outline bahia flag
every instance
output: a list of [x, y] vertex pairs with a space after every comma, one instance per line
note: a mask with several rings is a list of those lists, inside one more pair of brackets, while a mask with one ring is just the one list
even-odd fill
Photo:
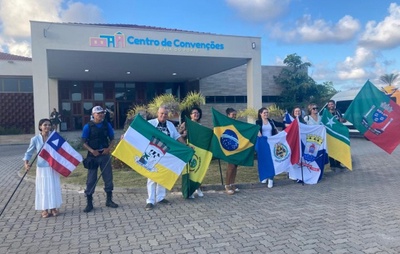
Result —
[[192, 158], [186, 166], [186, 168], [182, 174], [182, 193], [184, 198], [188, 198], [193, 194], [195, 190], [199, 188], [205, 176], [212, 158], [214, 156], [210, 150], [211, 141], [213, 136], [213, 131], [210, 129], [197, 123], [192, 121], [188, 118], [186, 118], [186, 125], [188, 141], [189, 145], [193, 148], [195, 153]]
[[344, 116], [346, 120], [350, 121], [354, 126], [357, 129], [368, 139], [384, 150], [388, 153], [391, 154], [400, 142], [400, 135], [398, 135], [398, 131], [400, 128], [400, 106], [390, 99], [390, 97], [386, 95], [377, 88], [369, 81], [367, 81], [348, 108]]
[[286, 124], [291, 124], [294, 120], [294, 118], [286, 111], [284, 115], [283, 123], [284, 122]]
[[349, 129], [341, 123], [325, 108], [323, 111], [321, 122], [325, 125], [327, 134], [327, 141], [328, 155], [338, 161], [345, 165], [348, 169], [352, 170], [352, 163], [351, 154], [349, 133]]
[[140, 116], [136, 116], [124, 135], [124, 137], [117, 146], [112, 155], [122, 161], [140, 174], [156, 182], [169, 190], [171, 190], [186, 164], [192, 158], [194, 150], [168, 136], [150, 124]]
[[260, 181], [267, 179], [267, 178], [272, 179], [274, 176], [284, 172], [288, 172], [291, 167], [300, 162], [300, 137], [298, 120], [294, 119], [292, 123], [283, 131], [271, 137], [258, 137], [257, 140], [256, 147], [258, 162], [259, 177]]
[[219, 158], [229, 163], [246, 166], [253, 166], [254, 162], [254, 152], [255, 144], [259, 130], [259, 126], [232, 119], [220, 113], [214, 109], [212, 109], [213, 114], [214, 132], [212, 143], [212, 152], [215, 158]]
[[81, 154], [77, 152], [74, 148], [72, 148], [68, 142], [66, 142], [64, 138], [54, 131], [49, 137], [39, 154], [39, 156], [46, 160], [52, 168], [65, 177], [69, 176], [71, 173], [83, 159]]
[[326, 130], [325, 126], [321, 125], [308, 125], [300, 123], [300, 134], [302, 155], [299, 163], [293, 166], [293, 169], [289, 169], [289, 179], [296, 179], [301, 180], [307, 184], [315, 184], [322, 178], [324, 166], [328, 163], [327, 147], [326, 142]]

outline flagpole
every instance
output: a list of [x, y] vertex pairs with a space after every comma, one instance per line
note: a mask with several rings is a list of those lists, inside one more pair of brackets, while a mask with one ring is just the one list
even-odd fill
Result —
[[25, 171], [25, 172], [21, 179], [16, 188], [7, 202], [0, 214], [0, 218], [1, 216], [5, 210], [12, 198], [19, 187], [24, 178], [28, 172], [29, 171]]
[[[26, 175], [27, 175], [28, 171], [29, 170], [25, 170], [25, 172], [18, 184], [14, 191], [7, 202], [0, 214], [0, 218], [1, 216], [5, 210], [9, 203], [19, 187]], [[47, 142], [44, 142], [40, 149], [36, 154], [34, 158], [30, 164], [29, 167], [30, 168], [33, 164], [37, 158], [39, 154], [43, 148], [46, 143]], [[52, 135], [51, 133], [50, 137]]]
[[218, 159], [219, 167], [220, 171], [221, 185], [224, 185], [223, 181], [222, 170], [221, 166], [220, 159]]
[[302, 184], [304, 187], [304, 178], [303, 161], [303, 155], [304, 153], [301, 139], [300, 126], [299, 115], [298, 117], [297, 115], [296, 120], [298, 123], [299, 133], [299, 137], [300, 153], [301, 151], [300, 158], [301, 170]]
[[189, 198], [190, 197], [189, 192], [190, 192], [190, 188], [189, 183], [190, 185], [189, 167], [187, 162], [186, 166], [187, 178], [186, 182], [187, 180], [187, 197], [185, 198]]
[[304, 173], [303, 168], [303, 160], [301, 155], [301, 161], [300, 159], [301, 164], [301, 168], [302, 180], [302, 184], [304, 187], [304, 175], [303, 171]]

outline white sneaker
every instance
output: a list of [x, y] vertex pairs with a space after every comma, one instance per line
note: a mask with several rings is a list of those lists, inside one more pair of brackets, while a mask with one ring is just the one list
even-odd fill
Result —
[[203, 197], [204, 195], [200, 188], [199, 187], [196, 191], [196, 192], [198, 196], [199, 197]]
[[189, 196], [189, 199], [194, 199], [195, 197], [193, 194]]
[[267, 183], [267, 179], [265, 179], [260, 182], [264, 184]]
[[266, 187], [271, 188], [273, 187], [273, 180], [269, 179], [268, 182], [268, 186]]

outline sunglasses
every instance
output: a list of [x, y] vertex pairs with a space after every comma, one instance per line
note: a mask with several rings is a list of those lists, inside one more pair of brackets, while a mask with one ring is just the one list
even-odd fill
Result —
[[318, 107], [314, 107], [311, 109], [315, 110], [318, 110]]

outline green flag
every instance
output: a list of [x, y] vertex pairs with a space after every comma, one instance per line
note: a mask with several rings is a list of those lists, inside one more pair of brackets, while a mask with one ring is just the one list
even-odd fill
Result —
[[210, 147], [213, 134], [212, 130], [208, 128], [190, 120], [191, 119], [186, 118], [186, 127], [189, 146], [193, 148], [195, 152], [192, 158], [183, 171], [182, 178], [182, 193], [184, 198], [187, 198], [193, 194], [195, 190], [199, 188], [205, 176], [212, 158], [213, 156], [210, 150]]
[[342, 163], [348, 168], [352, 171], [352, 163], [351, 154], [349, 133], [349, 129], [341, 123], [325, 108], [323, 111], [321, 122], [326, 126], [328, 152], [329, 156]]
[[390, 97], [382, 92], [369, 81], [367, 81], [348, 108], [345, 114], [345, 119], [351, 122], [354, 126], [357, 129], [369, 140], [390, 154], [391, 154], [400, 142], [400, 135], [398, 135], [398, 131], [400, 128], [400, 106], [395, 103]]
[[257, 134], [259, 131], [259, 126], [232, 119], [220, 113], [214, 109], [212, 109], [213, 115], [214, 133], [212, 141], [212, 150], [214, 157], [219, 158], [233, 164], [247, 166], [253, 166], [254, 160], [254, 151]]

